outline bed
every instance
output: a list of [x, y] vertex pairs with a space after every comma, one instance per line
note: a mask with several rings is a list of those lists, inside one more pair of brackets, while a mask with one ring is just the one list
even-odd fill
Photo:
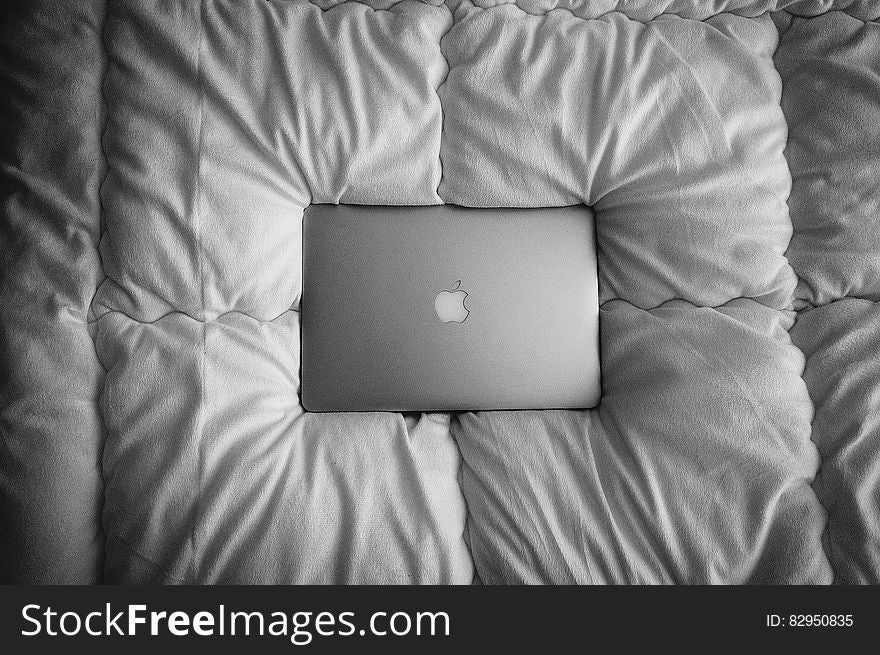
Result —
[[[34, 583], [867, 584], [880, 582], [880, 27], [880, 3], [864, 0], [381, 0], [80, 0], [7, 0], [0, 16], [0, 581]], [[299, 403], [299, 319], [302, 210], [312, 203], [505, 207], [591, 206], [596, 213], [600, 284], [602, 399], [592, 411], [310, 414]]]

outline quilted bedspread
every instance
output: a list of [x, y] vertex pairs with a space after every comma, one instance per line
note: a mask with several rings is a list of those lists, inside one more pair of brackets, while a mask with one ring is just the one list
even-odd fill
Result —
[[[880, 2], [869, 0], [202, 0], [6, 0], [0, 12], [0, 568], [5, 582], [322, 583], [879, 583], [880, 570]], [[596, 210], [600, 286], [602, 399], [593, 411], [311, 414], [299, 404], [299, 317], [302, 211], [311, 203], [536, 207], [584, 204]]]

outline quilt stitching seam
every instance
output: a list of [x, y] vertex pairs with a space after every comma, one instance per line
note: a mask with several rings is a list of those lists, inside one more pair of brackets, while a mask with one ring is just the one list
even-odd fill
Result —
[[[833, 582], [837, 575], [835, 570], [830, 535], [830, 516], [829, 507], [821, 501], [825, 494], [820, 495], [816, 489], [824, 487], [824, 457], [813, 436], [813, 425], [818, 408], [806, 379], [806, 374], [809, 358], [790, 336], [791, 345], [801, 353], [804, 362], [799, 375], [803, 381], [811, 407], [812, 413], [810, 420], [808, 437], [816, 453], [816, 466], [812, 480], [808, 482], [813, 495], [825, 514], [825, 524], [820, 535], [820, 541]], [[788, 330], [789, 335], [800, 317], [800, 313], [805, 309], [799, 291], [805, 282], [809, 287], [809, 282], [803, 279], [791, 263], [787, 255], [795, 239], [796, 229], [791, 214], [789, 203], [793, 189], [793, 180], [789, 159], [783, 154], [790, 181], [786, 206], [789, 210], [789, 220], [791, 224], [791, 234], [783, 254], [795, 276], [796, 284], [792, 292], [792, 306], [795, 310], [794, 319]], [[783, 78], [776, 63], [776, 57], [786, 35], [796, 20], [806, 20], [805, 18], [787, 12], [789, 19], [783, 30], [775, 20], [778, 35], [776, 47], [770, 58], [775, 72], [780, 78], [780, 90], [779, 104], [785, 118], [787, 148], [791, 131], [787, 116], [782, 108], [782, 102], [785, 91]]]
[[[629, 20], [645, 24], [653, 22], [663, 17], [673, 17], [696, 22], [705, 22], [718, 16], [731, 15], [749, 19], [754, 19], [768, 13], [787, 13], [793, 17], [807, 20], [835, 12], [843, 13], [854, 19], [867, 23], [875, 23], [880, 21], [880, 15], [867, 19], [861, 18], [853, 14], [849, 7], [837, 7], [833, 4], [826, 9], [818, 13], [810, 15], [797, 13], [788, 7], [782, 8], [769, 6], [762, 11], [750, 12], [744, 9], [735, 10], [718, 11], [702, 18], [676, 12], [662, 11], [649, 18], [635, 18], [619, 7], [627, 4], [626, 0], [620, 1], [611, 9], [593, 16], [584, 16], [580, 15], [569, 7], [555, 6], [532, 11], [519, 5], [517, 0], [502, 2], [488, 6], [483, 6], [476, 4], [471, 0], [463, 0], [478, 10], [487, 11], [504, 7], [512, 6], [521, 12], [530, 16], [542, 18], [555, 11], [563, 11], [571, 14], [576, 18], [586, 21], [599, 20], [612, 14], [622, 14]], [[359, 0], [345, 0], [341, 4], [348, 2], [355, 2]]]
[[440, 190], [443, 185], [444, 179], [444, 166], [442, 154], [443, 146], [443, 138], [445, 133], [446, 115], [440, 90], [446, 83], [449, 77], [451, 71], [451, 67], [448, 58], [443, 50], [443, 41], [456, 25], [455, 14], [444, 0], [444, 5], [450, 13], [451, 20], [450, 25], [447, 29], [440, 37], [438, 41], [438, 49], [443, 60], [446, 66], [446, 73], [435, 89], [440, 109], [441, 117], [440, 136], [438, 142], [438, 151], [437, 155], [440, 168], [440, 175], [437, 186], [435, 190], [435, 195], [445, 204], [445, 200], [440, 196]]
[[192, 211], [194, 228], [196, 235], [196, 253], [198, 264], [202, 310], [201, 333], [202, 344], [201, 351], [199, 388], [199, 406], [195, 434], [193, 435], [196, 461], [196, 485], [193, 512], [194, 519], [190, 526], [190, 547], [191, 551], [190, 576], [193, 580], [197, 579], [198, 563], [197, 541], [196, 534], [201, 505], [203, 466], [202, 439], [206, 417], [207, 319], [206, 285], [205, 281], [202, 212], [202, 183], [201, 178], [202, 152], [205, 135], [204, 131], [205, 95], [203, 79], [203, 58], [204, 16], [205, 2], [201, 0], [199, 4], [199, 28], [197, 58], [197, 78], [199, 98], [199, 126], [197, 142], [197, 155], [195, 167], [195, 191]]
[[[90, 314], [94, 316], [93, 305], [99, 289], [106, 281], [108, 277], [101, 252], [101, 245], [106, 229], [106, 215], [102, 192], [110, 174], [110, 159], [105, 148], [104, 141], [109, 123], [109, 107], [106, 90], [111, 68], [110, 61], [110, 52], [106, 42], [106, 31], [110, 9], [109, 0], [103, 8], [99, 37], [104, 68], [101, 78], [100, 95], [101, 124], [98, 144], [104, 167], [103, 175], [98, 187], [99, 228], [97, 237], [96, 250], [103, 278], [98, 284], [90, 302], [86, 317], [87, 329], [96, 320], [88, 318]], [[107, 479], [104, 464], [104, 454], [108, 439], [106, 423], [101, 400], [107, 392], [107, 368], [101, 359], [98, 349], [98, 332], [97, 325], [92, 337], [96, 358], [103, 373], [96, 400], [97, 412], [101, 427], [101, 443], [99, 464], [102, 484], [101, 495], [101, 511], [99, 519], [100, 530], [99, 539], [102, 550], [102, 561], [100, 569], [100, 581], [104, 581], [106, 572], [108, 541], [111, 537], [109, 528], [104, 523], [104, 509], [107, 504]]]

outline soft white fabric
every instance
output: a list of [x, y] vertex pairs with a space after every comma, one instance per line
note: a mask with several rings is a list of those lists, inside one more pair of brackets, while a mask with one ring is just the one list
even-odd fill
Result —
[[274, 321], [264, 322], [233, 312], [205, 324], [177, 312], [150, 324], [136, 322], [114, 311], [99, 320], [97, 348], [108, 374], [101, 402], [108, 435], [104, 456], [106, 488], [105, 520], [108, 530], [107, 579], [114, 582], [161, 581], [171, 582], [310, 583], [470, 582], [474, 573], [462, 538], [465, 510], [457, 482], [459, 455], [449, 436], [449, 415], [425, 414], [410, 428], [400, 414], [308, 414], [299, 405], [298, 312], [288, 312]]
[[[536, 15], [544, 14], [555, 9], [562, 9], [584, 19], [594, 19], [613, 12], [620, 12], [632, 19], [644, 22], [666, 15], [675, 15], [694, 20], [703, 20], [724, 13], [729, 13], [751, 17], [757, 17], [768, 12], [785, 10], [792, 14], [804, 16], [817, 16], [833, 9], [843, 10], [862, 20], [872, 20], [880, 16], [880, 5], [874, 0], [473, 0], [476, 6], [488, 8], [506, 4], [514, 4], [526, 12]], [[449, 0], [451, 7], [471, 0]]]
[[104, 469], [106, 480], [107, 578], [114, 581], [271, 582], [471, 582], [474, 570], [463, 539], [465, 505], [457, 483], [459, 459], [445, 416], [424, 416], [409, 430], [402, 416], [390, 414], [306, 415], [299, 404], [299, 325], [296, 312], [301, 288], [301, 214], [309, 202], [439, 204], [441, 108], [436, 89], [447, 72], [438, 41], [452, 21], [447, 7], [406, 1], [382, 11], [351, 2], [324, 10], [307, 2], [214, 2], [173, 4], [114, 2], [105, 28], [111, 63], [106, 88], [109, 120], [105, 134], [109, 171], [103, 190], [106, 226], [101, 246], [108, 279], [96, 295], [99, 355], [109, 374], [100, 405], [107, 427]]
[[546, 206], [585, 203], [596, 208], [601, 302], [620, 297], [647, 309], [677, 297], [712, 307], [738, 297], [750, 297], [777, 308], [789, 307], [796, 278], [783, 255], [792, 232], [786, 203], [791, 180], [783, 153], [787, 128], [779, 105], [781, 84], [771, 59], [778, 35], [768, 15], [754, 20], [725, 14], [704, 23], [667, 15], [647, 25], [616, 12], [588, 22], [562, 10], [535, 17], [510, 4], [482, 11], [463, 1], [456, 13], [456, 23], [442, 43], [452, 70], [441, 90], [445, 114], [442, 150], [444, 173], [440, 194], [446, 202], [483, 206]]
[[[873, 582], [878, 580], [876, 304], [876, 285], [876, 52], [878, 4], [868, 0], [472, 0], [315, 0], [112, 0], [75, 3], [12, 0], [0, 4], [0, 117], [7, 138], [0, 145], [0, 575], [2, 581], [227, 582], [486, 582]], [[299, 405], [300, 212], [311, 202], [502, 205], [593, 204], [597, 214], [602, 310], [603, 397], [596, 411], [439, 414], [309, 414]], [[793, 310], [844, 299], [800, 314], [790, 340]]]
[[796, 296], [803, 305], [826, 304], [846, 296], [880, 299], [880, 129], [880, 23], [864, 23], [840, 11], [809, 20], [795, 18], [787, 24], [775, 61], [785, 82], [783, 104], [790, 122], [790, 135], [786, 152], [794, 179], [789, 203], [796, 232], [787, 255], [800, 278]]
[[307, 2], [249, 1], [237, 2], [171, 3], [113, 2], [105, 29], [110, 61], [106, 87], [108, 118], [104, 141], [110, 168], [102, 193], [106, 216], [101, 255], [108, 278], [95, 300], [96, 312], [116, 308], [139, 320], [151, 321], [173, 310], [207, 321], [227, 311], [241, 311], [262, 320], [274, 318], [298, 303], [301, 284], [301, 210], [312, 201], [383, 204], [436, 204], [440, 173], [439, 152], [441, 109], [435, 90], [447, 72], [438, 41], [451, 22], [449, 9], [410, 1], [398, 3], [389, 11], [374, 11], [364, 4], [348, 3], [324, 11]]
[[809, 435], [812, 407], [801, 374], [805, 360], [786, 335], [792, 316], [740, 299], [717, 309], [699, 308], [677, 300], [647, 312], [618, 299], [604, 305], [601, 318], [603, 394], [598, 410], [575, 412], [495, 412], [462, 414], [453, 420], [453, 429], [463, 456], [462, 484], [468, 504], [469, 540], [479, 576], [484, 583], [828, 583], [832, 573], [820, 544], [826, 516], [809, 485], [819, 461]]
[[880, 24], [861, 21], [845, 13], [836, 11], [808, 20], [795, 17], [780, 22], [784, 31], [775, 60], [786, 85], [782, 103], [791, 125], [787, 154], [794, 178], [790, 203], [795, 232], [788, 255], [800, 278], [797, 290], [798, 304], [805, 308], [792, 331], [792, 337], [808, 357], [805, 378], [816, 406], [812, 434], [823, 460], [815, 487], [829, 514], [826, 548], [838, 582], [878, 584], [880, 577], [880, 434], [877, 417], [880, 410], [880, 342], [880, 312], [876, 301], [880, 300], [880, 61]]
[[784, 255], [792, 230], [786, 202], [791, 182], [784, 154], [787, 128], [779, 103], [783, 86], [772, 60], [779, 33], [767, 14], [751, 19], [725, 13], [701, 22], [667, 14], [645, 24], [624, 13], [605, 13], [593, 21], [559, 10], [532, 13], [510, 4], [483, 9], [463, 0], [456, 8], [454, 26], [442, 42], [451, 70], [440, 92], [444, 108], [442, 199], [467, 205], [548, 205], [586, 203], [596, 209], [600, 267], [603, 397], [593, 412], [463, 414], [451, 423], [464, 460], [462, 486], [469, 508], [468, 533], [477, 571], [484, 582], [670, 583], [829, 582], [832, 573], [820, 543], [826, 515], [809, 484], [819, 464], [808, 431], [812, 407], [801, 377], [804, 360], [787, 335], [796, 278]]
[[862, 299], [847, 298], [801, 313], [792, 331], [792, 338], [809, 358], [804, 376], [817, 407], [811, 434], [823, 459], [816, 485], [820, 501], [828, 508], [827, 551], [838, 583], [857, 584], [880, 584], [880, 424], [880, 393], [877, 388], [880, 377], [880, 304]]

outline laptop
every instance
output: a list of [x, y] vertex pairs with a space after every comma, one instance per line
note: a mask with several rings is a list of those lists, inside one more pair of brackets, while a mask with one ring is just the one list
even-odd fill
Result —
[[314, 204], [305, 209], [303, 220], [303, 289], [301, 303], [301, 401], [307, 411], [453, 411], [518, 409], [587, 408], [599, 403], [600, 387], [597, 262], [594, 213], [586, 206], [531, 209], [489, 209], [452, 206], [371, 206]]

